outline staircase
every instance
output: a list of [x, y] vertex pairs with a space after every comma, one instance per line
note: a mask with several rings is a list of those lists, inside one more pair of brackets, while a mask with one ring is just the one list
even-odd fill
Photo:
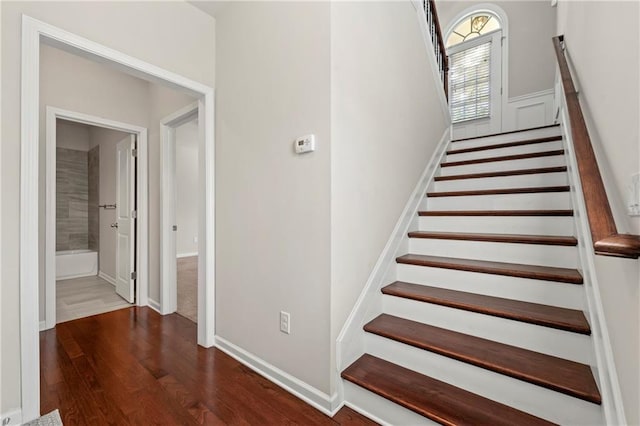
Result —
[[364, 353], [343, 371], [345, 402], [387, 424], [506, 425], [529, 425], [546, 424], [591, 425], [604, 423], [601, 397], [591, 366], [595, 364], [590, 326], [584, 312], [585, 298], [574, 223], [563, 143], [558, 125], [524, 131], [453, 141], [418, 213], [418, 229], [408, 232], [408, 253], [397, 253], [395, 280], [381, 288], [381, 310], [369, 318], [362, 330]]

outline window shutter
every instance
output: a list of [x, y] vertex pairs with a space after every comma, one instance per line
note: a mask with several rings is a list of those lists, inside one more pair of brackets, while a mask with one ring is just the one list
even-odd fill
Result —
[[455, 123], [474, 119], [490, 117], [490, 63], [491, 41], [483, 44], [449, 55], [450, 67], [450, 106], [452, 122]]

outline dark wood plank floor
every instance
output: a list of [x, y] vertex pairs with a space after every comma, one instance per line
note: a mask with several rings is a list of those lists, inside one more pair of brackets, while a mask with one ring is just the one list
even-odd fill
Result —
[[308, 425], [371, 425], [376, 424], [345, 407], [333, 418], [328, 417], [249, 369], [215, 348], [205, 349], [196, 345], [196, 324], [178, 315], [161, 316], [151, 309], [134, 307], [60, 324], [54, 329], [40, 333], [41, 357], [41, 410], [43, 414], [59, 408], [65, 426], [80, 425], [198, 425], [202, 424], [267, 425], [295, 424]]

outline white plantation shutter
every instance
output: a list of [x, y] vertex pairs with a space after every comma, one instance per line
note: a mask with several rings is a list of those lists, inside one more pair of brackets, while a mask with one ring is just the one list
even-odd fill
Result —
[[450, 106], [452, 122], [458, 122], [486, 117], [490, 117], [490, 65], [491, 41], [471, 48], [449, 55], [450, 71], [450, 89], [449, 93], [450, 99]]

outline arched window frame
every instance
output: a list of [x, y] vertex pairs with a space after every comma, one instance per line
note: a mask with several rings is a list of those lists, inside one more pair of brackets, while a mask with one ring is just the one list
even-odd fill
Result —
[[501, 103], [503, 114], [506, 111], [508, 99], [508, 85], [509, 43], [509, 35], [508, 20], [506, 12], [500, 7], [494, 4], [488, 3], [480, 3], [467, 8], [455, 15], [445, 30], [444, 35], [444, 41], [448, 40], [454, 29], [464, 20], [475, 14], [486, 12], [495, 15], [500, 21], [503, 41], [502, 46], [501, 83], [503, 91]]

